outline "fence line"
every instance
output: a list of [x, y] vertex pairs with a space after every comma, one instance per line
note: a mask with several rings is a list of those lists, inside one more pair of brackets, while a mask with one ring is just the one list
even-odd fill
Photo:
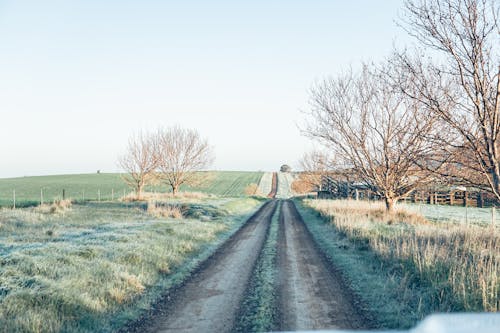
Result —
[[32, 206], [43, 205], [51, 202], [52, 201], [70, 199], [78, 202], [93, 201], [101, 202], [102, 201], [114, 201], [119, 200], [127, 195], [128, 192], [126, 188], [122, 189], [123, 196], [121, 197], [115, 195], [115, 188], [108, 189], [103, 192], [100, 187], [96, 191], [96, 197], [86, 196], [86, 192], [85, 189], [79, 190], [67, 190], [66, 188], [55, 190], [49, 190], [45, 187], [41, 187], [39, 193], [39, 197], [36, 199], [36, 188], [33, 194], [33, 189], [28, 192], [32, 193], [23, 195], [23, 191], [19, 191], [15, 188], [12, 189], [10, 200], [9, 195], [4, 192], [0, 197], [0, 207], [10, 207], [14, 209], [26, 206]]

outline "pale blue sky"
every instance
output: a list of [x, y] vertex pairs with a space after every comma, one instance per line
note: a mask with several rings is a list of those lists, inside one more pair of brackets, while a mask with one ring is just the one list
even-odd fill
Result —
[[147, 1], [72, 0], [48, 1], [0, 0], [0, 150], [1, 154], [0, 177], [47, 174], [94, 172], [98, 169], [108, 172], [117, 172], [116, 158], [124, 149], [128, 137], [135, 131], [177, 124], [198, 129], [215, 146], [216, 160], [213, 168], [224, 170], [275, 170], [283, 163], [294, 164], [311, 145], [296, 127], [304, 118], [300, 110], [307, 109], [307, 90], [316, 79], [335, 74], [349, 66], [355, 67], [363, 60], [379, 60], [390, 54], [394, 44], [403, 45], [410, 39], [394, 22], [401, 12], [402, 0], [304, 1]]

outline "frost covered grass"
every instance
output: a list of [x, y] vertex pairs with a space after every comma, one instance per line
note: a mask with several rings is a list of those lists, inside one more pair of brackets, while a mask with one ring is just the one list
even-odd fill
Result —
[[278, 287], [277, 249], [280, 207], [281, 208], [281, 200], [275, 210], [266, 240], [253, 271], [252, 278], [248, 285], [246, 293], [235, 328], [236, 332], [267, 332], [277, 328], [276, 327], [278, 316], [278, 308], [276, 291]]
[[[3, 208], [0, 212], [0, 331], [11, 332], [77, 332], [114, 331], [138, 317], [167, 289], [178, 284], [189, 275], [199, 262], [206, 258], [245, 221], [261, 202], [251, 198], [217, 200], [188, 207], [200, 219], [188, 214], [183, 220], [168, 218], [153, 218], [142, 204], [124, 203], [90, 203], [83, 205], [76, 205], [62, 214], [46, 214], [34, 208], [12, 210]], [[202, 222], [201, 216], [210, 216], [209, 222]]]
[[[460, 223], [464, 224], [469, 223], [486, 225], [484, 224], [491, 224], [492, 220], [492, 208], [465, 207], [459, 206], [440, 205], [418, 204], [401, 204], [400, 206], [405, 208], [406, 210], [415, 212], [423, 216], [430, 221], [439, 222], [456, 223]], [[500, 223], [500, 211], [495, 208], [495, 223]]]
[[425, 315], [434, 312], [467, 311], [485, 311], [496, 312], [500, 310], [500, 230], [472, 224], [434, 223], [426, 222], [414, 212], [406, 212], [400, 208], [395, 216], [388, 217], [378, 212], [377, 204], [365, 202], [351, 202], [347, 200], [304, 200], [305, 205], [316, 210], [342, 235], [361, 252], [374, 256], [380, 264], [379, 271], [389, 279], [397, 279], [400, 301], [409, 303], [401, 305], [401, 308], [412, 308], [415, 317], [419, 319]]

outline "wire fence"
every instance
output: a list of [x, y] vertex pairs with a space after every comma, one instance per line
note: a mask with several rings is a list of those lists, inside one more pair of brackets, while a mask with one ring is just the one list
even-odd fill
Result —
[[105, 186], [102, 188], [82, 188], [78, 189], [74, 188], [63, 188], [43, 187], [36, 189], [32, 188], [28, 189], [4, 189], [0, 190], [0, 207], [9, 208], [20, 208], [53, 203], [55, 201], [68, 199], [77, 202], [100, 201], [113, 201], [118, 200], [126, 196], [131, 192], [130, 188], [123, 187], [115, 188], [110, 188]]

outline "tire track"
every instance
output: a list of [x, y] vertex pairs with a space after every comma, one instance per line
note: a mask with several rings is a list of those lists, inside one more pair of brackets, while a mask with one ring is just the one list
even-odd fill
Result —
[[268, 195], [267, 197], [270, 198], [275, 198], [277, 193], [278, 183], [277, 173], [275, 172], [274, 171], [272, 178], [272, 186], [271, 191]]
[[279, 293], [280, 317], [280, 330], [341, 329], [363, 329], [370, 328], [370, 322], [357, 311], [354, 300], [350, 291], [345, 285], [339, 275], [334, 273], [316, 246], [293, 202], [288, 200], [283, 202], [280, 218], [279, 244], [278, 255], [280, 289]]
[[246, 224], [243, 228], [239, 231], [205, 264], [203, 268], [184, 285], [170, 300], [165, 314], [159, 316], [150, 322], [151, 326], [147, 328], [141, 328], [141, 331], [152, 332], [229, 332], [233, 326], [236, 315], [247, 285], [252, 273], [254, 265], [262, 249], [277, 202], [273, 200], [265, 204]]

